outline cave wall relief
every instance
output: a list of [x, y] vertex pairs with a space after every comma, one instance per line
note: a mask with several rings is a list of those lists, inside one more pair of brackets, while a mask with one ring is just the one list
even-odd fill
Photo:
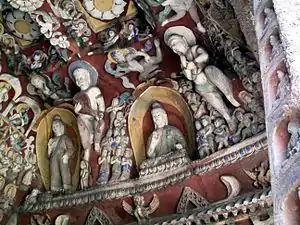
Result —
[[[199, 1], [111, 0], [107, 1], [73, 0], [46, 0], [20, 1], [8, 0], [1, 3], [2, 16], [0, 34], [1, 62], [0, 89], [0, 150], [1, 154], [0, 189], [4, 200], [1, 204], [2, 219], [9, 224], [25, 223], [34, 224], [77, 224], [73, 217], [64, 212], [48, 214], [43, 211], [124, 198], [131, 194], [133, 205], [124, 200], [118, 206], [129, 222], [133, 221], [144, 222], [150, 218], [163, 215], [160, 209], [164, 198], [155, 194], [144, 198], [142, 194], [190, 179], [202, 179], [200, 175], [209, 171], [203, 168], [202, 160], [214, 165], [208, 170], [215, 170], [223, 166], [215, 164], [219, 155], [231, 157], [236, 153], [242, 156], [232, 160], [232, 164], [245, 159], [244, 155], [264, 154], [252, 149], [264, 149], [264, 109], [262, 105], [262, 92], [259, 67], [245, 44], [231, 5], [226, 1]], [[205, 207], [219, 200], [226, 201], [238, 195], [242, 185], [237, 178], [225, 174], [221, 179], [227, 189], [227, 197], [221, 196], [214, 200], [207, 198], [190, 187], [184, 189], [177, 213], [184, 213], [190, 200], [196, 207]], [[85, 224], [117, 224], [104, 209], [95, 206], [85, 209]], [[268, 40], [271, 50], [269, 56], [270, 60], [280, 55], [281, 45], [278, 35], [274, 32]], [[260, 169], [249, 168], [241, 177], [249, 183], [249, 177], [264, 188], [264, 183], [260, 184]], [[22, 214], [27, 214], [26, 219], [18, 218], [12, 210], [15, 205]], [[277, 72], [281, 87], [285, 82], [283, 70]], [[227, 23], [220, 19], [222, 9], [225, 14]], [[251, 146], [251, 153], [241, 151], [246, 146]], [[278, 89], [275, 99], [284, 98]], [[264, 12], [268, 17], [272, 17], [271, 9]], [[219, 188], [225, 190], [221, 182]], [[180, 198], [180, 190], [176, 196]]]

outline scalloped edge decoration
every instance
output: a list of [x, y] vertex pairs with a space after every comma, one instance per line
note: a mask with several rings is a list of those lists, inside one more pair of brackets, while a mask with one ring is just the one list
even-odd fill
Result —
[[26, 12], [30, 12], [35, 10], [39, 8], [44, 4], [44, 0], [7, 0], [7, 1], [13, 8], [18, 9], [21, 11]]
[[96, 0], [84, 0], [83, 3], [85, 10], [93, 17], [102, 20], [111, 20], [117, 18], [125, 11], [125, 7], [127, 4], [128, 3], [123, 0], [104, 0], [107, 1], [112, 1], [112, 6], [110, 10], [102, 11], [96, 7], [94, 1]]

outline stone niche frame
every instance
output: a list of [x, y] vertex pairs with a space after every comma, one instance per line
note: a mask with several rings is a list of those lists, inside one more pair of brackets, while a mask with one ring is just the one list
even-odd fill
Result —
[[188, 204], [191, 203], [196, 207], [194, 208], [204, 208], [208, 206], [210, 204], [201, 194], [189, 187], [184, 187], [180, 199], [178, 203], [176, 212], [179, 213], [186, 213], [188, 210]]
[[101, 210], [95, 207], [93, 207], [90, 211], [85, 223], [85, 225], [94, 225], [97, 220], [101, 225], [113, 225], [113, 224], [105, 213]]

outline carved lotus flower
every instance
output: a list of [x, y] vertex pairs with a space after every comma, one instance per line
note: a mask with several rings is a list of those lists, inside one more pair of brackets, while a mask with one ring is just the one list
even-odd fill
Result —
[[47, 23], [45, 24], [40, 28], [40, 32], [47, 38], [50, 38], [52, 35], [53, 30], [52, 25], [53, 24]]
[[39, 8], [43, 5], [44, 1], [45, 0], [7, 0], [8, 4], [9, 2], [12, 7], [13, 7], [20, 10], [20, 11], [29, 12], [33, 11]]
[[70, 47], [70, 43], [65, 35], [61, 35], [63, 34], [60, 32], [55, 32], [50, 40], [51, 45], [55, 46], [59, 46], [59, 47], [64, 49]]

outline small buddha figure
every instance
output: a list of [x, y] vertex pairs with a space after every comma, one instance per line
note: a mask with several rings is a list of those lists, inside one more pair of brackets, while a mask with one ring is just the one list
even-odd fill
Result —
[[197, 137], [198, 149], [200, 157], [202, 158], [211, 154], [211, 152], [215, 152], [215, 144], [214, 140], [215, 136], [214, 133], [215, 127], [211, 119], [208, 115], [205, 115], [201, 117], [200, 120], [196, 121]]
[[55, 116], [52, 123], [52, 129], [55, 136], [49, 140], [48, 145], [48, 155], [50, 162], [50, 178], [51, 176], [50, 189], [52, 191], [62, 191], [60, 190], [69, 191], [72, 186], [70, 166], [70, 160], [73, 155], [74, 151], [74, 146], [71, 139], [65, 132], [65, 126], [63, 120], [59, 116]]
[[100, 169], [98, 178], [97, 182], [101, 184], [104, 184], [108, 182], [110, 174], [110, 158], [111, 158], [109, 149], [105, 148], [104, 148], [101, 155], [98, 159], [98, 165], [100, 165]]
[[216, 136], [215, 137], [215, 141], [218, 145], [217, 149], [220, 150], [225, 147], [228, 147], [229, 145], [228, 141], [229, 135], [229, 130], [225, 123], [225, 120], [222, 118], [217, 118], [214, 123], [215, 127], [215, 128], [214, 132]]
[[280, 70], [277, 71], [276, 71], [278, 79], [278, 84], [276, 93], [275, 98], [276, 96], [276, 101], [277, 103], [273, 105], [274, 110], [278, 105], [279, 105], [280, 101], [284, 100], [285, 96], [289, 93], [290, 89], [290, 80], [289, 75]]
[[121, 174], [121, 168], [122, 154], [122, 150], [121, 146], [119, 146], [116, 148], [116, 152], [115, 155], [111, 158], [111, 162], [110, 162], [112, 166], [112, 175], [110, 179], [110, 182], [114, 182], [118, 180]]
[[121, 168], [122, 172], [120, 178], [120, 180], [128, 180], [130, 177], [131, 170], [132, 164], [132, 158], [131, 160], [132, 154], [132, 150], [131, 148], [127, 148], [124, 153], [123, 158], [122, 156]]
[[300, 151], [300, 123], [298, 122], [289, 122], [288, 127], [288, 131], [290, 134], [291, 135], [290, 138], [287, 148], [288, 150], [288, 158], [292, 156]]
[[271, 61], [280, 54], [283, 50], [282, 44], [280, 39], [278, 35], [271, 35], [269, 39], [269, 42], [272, 48], [272, 50], [269, 60]]
[[246, 91], [241, 91], [238, 96], [239, 96], [239, 98], [243, 104], [244, 109], [248, 112], [252, 112], [253, 113], [257, 116], [257, 119], [261, 124], [263, 120], [264, 122], [265, 116], [264, 109], [256, 96], [253, 95]]
[[148, 159], [152, 159], [157, 157], [166, 156], [172, 152], [177, 150], [179, 145], [184, 149], [186, 148], [186, 142], [184, 137], [180, 130], [177, 128], [168, 124], [168, 117], [166, 112], [160, 103], [154, 102], [152, 105], [151, 113], [154, 124], [154, 130], [148, 139], [146, 151]]

